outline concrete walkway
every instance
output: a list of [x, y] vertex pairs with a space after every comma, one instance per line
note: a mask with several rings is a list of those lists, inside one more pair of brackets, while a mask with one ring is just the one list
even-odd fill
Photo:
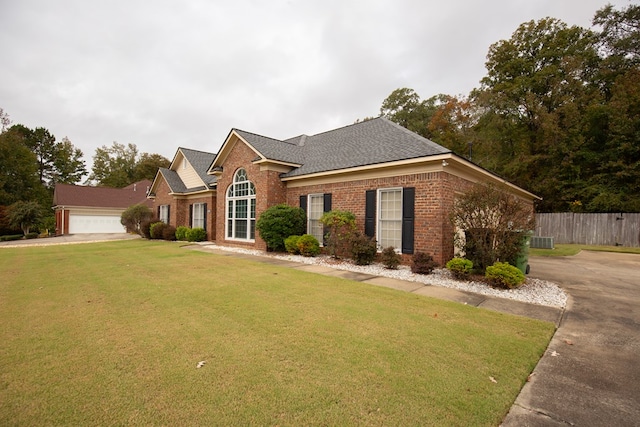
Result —
[[570, 294], [569, 304], [559, 327], [546, 352], [535, 369], [531, 382], [526, 383], [511, 410], [503, 422], [504, 427], [519, 426], [640, 426], [640, 255], [582, 251], [578, 256], [554, 258], [531, 257], [532, 276], [558, 283]]

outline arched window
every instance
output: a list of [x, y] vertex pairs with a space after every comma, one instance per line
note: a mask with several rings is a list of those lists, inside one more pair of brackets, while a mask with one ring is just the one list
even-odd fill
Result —
[[241, 168], [237, 170], [234, 176], [233, 183], [229, 186], [226, 197], [226, 235], [227, 239], [251, 241], [255, 241], [255, 227], [256, 205], [255, 187], [253, 183], [249, 181], [245, 170]]

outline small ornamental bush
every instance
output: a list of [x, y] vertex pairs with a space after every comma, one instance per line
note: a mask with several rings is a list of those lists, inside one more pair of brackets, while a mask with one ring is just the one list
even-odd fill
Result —
[[412, 260], [411, 271], [415, 274], [431, 274], [438, 265], [433, 259], [431, 255], [427, 253], [421, 252], [415, 252]]
[[166, 225], [163, 230], [163, 239], [168, 241], [172, 241], [176, 240], [176, 228], [170, 225]]
[[520, 269], [507, 263], [497, 262], [491, 266], [487, 267], [485, 275], [491, 285], [502, 288], [511, 289], [521, 286], [526, 281], [525, 276]]
[[278, 204], [267, 209], [261, 214], [256, 223], [256, 227], [261, 238], [265, 241], [268, 250], [272, 251], [281, 252], [285, 250], [284, 240], [291, 235], [300, 235], [306, 232], [306, 215], [303, 209], [285, 204]]
[[166, 225], [164, 222], [159, 221], [152, 223], [150, 226], [150, 235], [151, 239], [163, 239], [163, 232]]
[[374, 262], [377, 251], [376, 241], [370, 237], [356, 231], [351, 238], [351, 256], [356, 265], [369, 265]]
[[356, 230], [356, 217], [351, 211], [332, 210], [324, 213], [319, 220], [324, 226], [326, 232], [325, 239], [325, 250], [334, 258], [348, 257], [351, 251], [350, 245], [352, 237]]
[[151, 219], [153, 220], [149, 220], [141, 222], [140, 227], [140, 233], [144, 238], [151, 239], [151, 234], [150, 230], [151, 224], [152, 224], [158, 221], [157, 219]]
[[197, 228], [193, 228], [186, 231], [186, 237], [187, 241], [192, 242], [198, 242], [205, 241], [207, 237], [206, 231], [202, 228], [200, 227], [195, 227]]
[[461, 280], [466, 280], [472, 272], [473, 266], [473, 262], [467, 259], [463, 258], [454, 258], [447, 262], [446, 267], [452, 274], [456, 279]]
[[186, 226], [178, 226], [176, 229], [175, 234], [176, 240], [182, 241], [186, 241], [187, 240], [186, 235], [187, 232], [190, 228]]
[[385, 268], [394, 270], [397, 269], [401, 262], [401, 255], [397, 253], [393, 246], [390, 246], [382, 250], [381, 257], [381, 261]]
[[320, 252], [320, 246], [318, 240], [313, 236], [308, 234], [304, 234], [298, 238], [297, 246], [300, 254], [307, 257], [317, 256]]
[[292, 254], [296, 255], [300, 253], [298, 246], [298, 242], [301, 236], [296, 235], [292, 235], [292, 236], [287, 237], [284, 242], [286, 251], [291, 254]]
[[26, 234], [25, 238], [28, 239], [33, 239], [38, 238], [39, 234], [38, 232], [30, 232]]

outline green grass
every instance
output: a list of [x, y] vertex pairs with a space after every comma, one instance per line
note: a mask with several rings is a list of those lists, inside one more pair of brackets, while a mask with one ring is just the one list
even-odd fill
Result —
[[[132, 241], [0, 250], [0, 425], [488, 425], [498, 425], [547, 346], [555, 325], [368, 285], [245, 260], [187, 250], [172, 242]], [[200, 370], [195, 367], [200, 360], [208, 362]]]
[[529, 254], [535, 256], [572, 256], [577, 254], [582, 250], [596, 251], [613, 252], [625, 253], [640, 254], [640, 248], [636, 247], [608, 246], [585, 245], [575, 244], [555, 244], [555, 249], [537, 249], [531, 248]]

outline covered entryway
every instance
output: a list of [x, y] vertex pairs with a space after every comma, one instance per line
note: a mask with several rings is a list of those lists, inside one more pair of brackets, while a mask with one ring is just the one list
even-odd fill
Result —
[[125, 227], [120, 222], [120, 215], [99, 215], [77, 214], [70, 213], [69, 218], [69, 233], [72, 234], [97, 233], [122, 233], [126, 232]]

